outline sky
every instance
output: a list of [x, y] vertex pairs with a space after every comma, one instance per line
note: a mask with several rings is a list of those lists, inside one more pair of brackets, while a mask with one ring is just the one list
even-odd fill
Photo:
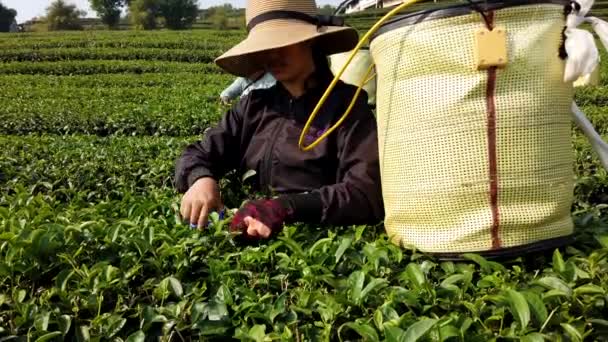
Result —
[[[44, 15], [46, 9], [53, 0], [0, 0], [7, 7], [15, 9], [18, 13], [16, 22], [21, 23], [30, 19], [36, 16], [40, 16]], [[245, 3], [245, 0], [199, 0], [200, 7], [204, 8], [221, 4], [228, 3], [238, 7], [244, 7]], [[77, 5], [79, 9], [85, 10], [88, 12], [88, 16], [94, 17], [95, 13], [90, 8], [88, 0], [66, 0], [66, 2]], [[331, 4], [334, 5], [340, 4], [341, 0], [317, 0], [317, 5]]]

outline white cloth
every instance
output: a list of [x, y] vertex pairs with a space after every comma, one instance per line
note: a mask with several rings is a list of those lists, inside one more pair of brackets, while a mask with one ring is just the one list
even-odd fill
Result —
[[601, 42], [604, 47], [604, 48], [608, 50], [608, 23], [602, 20], [595, 17], [588, 17], [584, 20], [590, 23], [593, 29], [599, 37]]
[[[592, 73], [599, 63], [599, 53], [593, 36], [590, 32], [576, 28], [582, 23], [587, 22], [591, 23], [593, 29], [600, 39], [604, 48], [608, 49], [608, 23], [595, 17], [586, 17], [593, 4], [594, 0], [578, 0], [579, 10], [574, 10], [567, 16], [567, 22], [565, 48], [568, 56], [564, 73], [564, 82], [572, 82], [582, 76], [586, 76]], [[603, 167], [608, 170], [608, 145], [596, 131], [591, 123], [580, 109], [574, 101], [572, 104], [572, 113], [574, 121], [588, 139], [593, 149], [598, 155]]]
[[564, 77], [564, 82], [573, 82], [582, 76], [591, 74], [599, 62], [599, 53], [595, 43], [593, 35], [589, 32], [585, 30], [573, 28], [569, 28], [564, 32], [567, 38], [565, 42], [565, 48], [568, 55], [565, 68]]
[[255, 89], [263, 89], [272, 87], [276, 82], [276, 80], [270, 72], [266, 72], [263, 76], [257, 80], [251, 80], [247, 78], [241, 77], [236, 78], [231, 85], [224, 89], [220, 95], [221, 98], [229, 101], [237, 98], [246, 96], [250, 92]]
[[[573, 11], [568, 15], [567, 20], [567, 28], [575, 28], [585, 21], [585, 17], [589, 12], [594, 3], [594, 0], [578, 0], [572, 2]], [[575, 4], [578, 4], [580, 7], [577, 12]]]
[[564, 82], [573, 82], [582, 76], [591, 74], [595, 68], [599, 63], [599, 53], [597, 49], [593, 35], [587, 31], [576, 28], [581, 24], [586, 21], [586, 16], [593, 4], [595, 0], [579, 0], [571, 4], [573, 9], [567, 18], [567, 26], [564, 33], [566, 37], [565, 48], [568, 56], [564, 74]]

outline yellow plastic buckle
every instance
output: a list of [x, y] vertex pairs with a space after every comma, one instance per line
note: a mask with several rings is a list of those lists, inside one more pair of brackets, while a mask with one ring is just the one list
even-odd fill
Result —
[[491, 31], [486, 28], [480, 28], [475, 31], [476, 57], [477, 70], [487, 69], [491, 67], [497, 67], [501, 68], [505, 67], [508, 61], [507, 56], [507, 45], [506, 30], [501, 27], [496, 27]]

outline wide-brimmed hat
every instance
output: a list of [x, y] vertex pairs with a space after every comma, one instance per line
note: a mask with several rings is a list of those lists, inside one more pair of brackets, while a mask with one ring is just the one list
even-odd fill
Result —
[[358, 34], [353, 28], [344, 26], [344, 20], [339, 17], [318, 15], [316, 4], [314, 0], [247, 0], [246, 17], [248, 34], [247, 38], [226, 52], [215, 60], [218, 66], [232, 74], [246, 77], [264, 68], [251, 58], [252, 54], [313, 40], [315, 41], [315, 46], [327, 55], [350, 50], [355, 47], [358, 41]]

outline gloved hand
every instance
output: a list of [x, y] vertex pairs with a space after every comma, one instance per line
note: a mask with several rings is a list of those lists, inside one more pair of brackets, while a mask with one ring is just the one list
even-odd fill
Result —
[[285, 202], [275, 199], [264, 199], [262, 200], [256, 200], [248, 202], [240, 209], [236, 213], [231, 222], [230, 230], [233, 232], [243, 232], [244, 237], [249, 238], [263, 237], [266, 238], [272, 234], [278, 232], [282, 229], [284, 224], [293, 214], [293, 209]]

